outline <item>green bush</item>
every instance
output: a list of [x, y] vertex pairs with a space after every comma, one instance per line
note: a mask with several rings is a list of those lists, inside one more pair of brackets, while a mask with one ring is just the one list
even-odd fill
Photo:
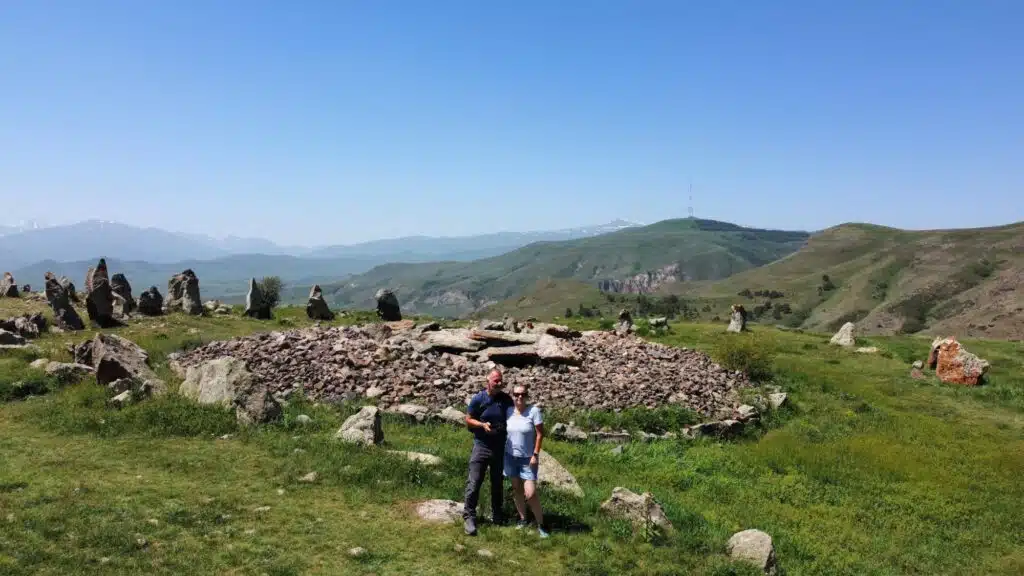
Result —
[[284, 285], [279, 276], [268, 276], [261, 279], [258, 283], [264, 302], [271, 308], [276, 307], [280, 301], [280, 296]]
[[752, 381], [761, 382], [772, 379], [774, 363], [774, 345], [767, 338], [759, 337], [749, 334], [730, 334], [720, 340], [715, 350], [715, 359], [726, 369], [744, 372]]

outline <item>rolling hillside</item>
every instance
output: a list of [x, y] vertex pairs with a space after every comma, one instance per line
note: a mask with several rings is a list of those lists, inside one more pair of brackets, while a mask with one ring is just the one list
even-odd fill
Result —
[[999, 338], [1024, 338], [1024, 222], [1000, 227], [950, 230], [909, 231], [864, 224], [844, 224], [814, 235], [803, 249], [776, 262], [735, 275], [720, 281], [668, 286], [664, 291], [715, 303], [715, 313], [724, 313], [730, 303], [742, 303], [749, 309], [764, 303], [765, 297], [740, 297], [742, 291], [781, 291], [784, 296], [773, 301], [789, 303], [795, 312], [784, 320], [792, 326], [831, 331], [846, 321], [855, 321], [864, 333], [917, 333]]
[[[531, 290], [538, 282], [553, 279], [570, 279], [611, 292], [646, 293], [680, 281], [711, 280], [718, 279], [774, 261], [799, 249], [810, 235], [803, 232], [752, 229], [721, 222], [688, 218], [662, 221], [648, 226], [632, 228], [598, 236], [562, 242], [538, 242], [499, 256], [468, 262], [446, 262], [383, 265], [340, 283], [324, 286], [325, 295], [336, 305], [348, 307], [368, 307], [373, 305], [373, 295], [379, 288], [389, 287], [396, 292], [405, 310], [447, 316], [461, 316], [504, 299], [521, 295]], [[293, 292], [290, 299], [298, 298], [300, 294]]]

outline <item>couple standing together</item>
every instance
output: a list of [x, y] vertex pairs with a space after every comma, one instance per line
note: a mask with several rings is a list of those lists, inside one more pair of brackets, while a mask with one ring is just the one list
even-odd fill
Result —
[[504, 524], [503, 503], [503, 476], [509, 477], [512, 484], [513, 496], [519, 517], [517, 528], [527, 526], [527, 504], [533, 514], [541, 538], [549, 536], [544, 528], [542, 511], [537, 493], [539, 460], [543, 436], [543, 423], [540, 408], [527, 404], [528, 388], [524, 385], [513, 386], [511, 397], [505, 392], [502, 373], [496, 369], [489, 373], [486, 389], [471, 398], [465, 422], [475, 437], [470, 458], [463, 514], [466, 534], [476, 535], [476, 510], [484, 474], [489, 473], [492, 517], [494, 524]]

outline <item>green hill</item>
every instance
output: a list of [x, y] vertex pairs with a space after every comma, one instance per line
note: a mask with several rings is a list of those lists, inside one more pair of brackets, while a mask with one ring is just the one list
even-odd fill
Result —
[[[804, 232], [753, 229], [722, 222], [689, 218], [669, 220], [598, 236], [568, 241], [535, 243], [499, 256], [468, 262], [448, 262], [384, 265], [336, 284], [323, 286], [326, 295], [335, 305], [347, 307], [372, 307], [374, 293], [381, 287], [390, 287], [399, 297], [404, 310], [445, 316], [461, 316], [506, 299], [524, 294], [541, 282], [554, 279], [574, 280], [610, 292], [645, 293], [679, 281], [715, 280], [774, 261], [799, 249], [810, 236]], [[305, 296], [293, 292], [289, 297], [294, 299]]]
[[[714, 313], [723, 314], [731, 303], [742, 303], [750, 311], [770, 300], [775, 307], [787, 303], [794, 313], [782, 315], [781, 322], [810, 329], [834, 330], [847, 321], [855, 321], [864, 333], [921, 333], [1002, 338], [1022, 338], [1024, 331], [1024, 222], [1000, 227], [948, 230], [909, 231], [864, 224], [846, 224], [830, 228], [812, 237], [804, 248], [785, 258], [762, 267], [748, 270], [720, 281], [670, 285], [663, 291], [714, 303]], [[769, 298], [752, 294], [756, 292], [782, 292], [782, 297]], [[748, 290], [753, 296], [740, 296]]]

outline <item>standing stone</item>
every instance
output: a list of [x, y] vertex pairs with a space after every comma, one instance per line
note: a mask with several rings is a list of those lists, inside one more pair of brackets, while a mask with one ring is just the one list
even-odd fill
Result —
[[15, 298], [19, 296], [18, 287], [13, 276], [10, 272], [4, 272], [3, 276], [0, 280], [0, 297], [10, 297]]
[[137, 307], [136, 302], [132, 294], [132, 287], [123, 273], [113, 274], [110, 282], [112, 291], [122, 300], [118, 304], [120, 309], [114, 311], [123, 316], [127, 316], [134, 312]]
[[323, 320], [328, 321], [335, 319], [335, 314], [331, 311], [322, 294], [321, 286], [314, 284], [310, 292], [306, 307], [307, 316], [311, 319], [316, 320]]
[[335, 434], [335, 438], [351, 444], [376, 445], [383, 442], [383, 435], [380, 412], [375, 406], [364, 406], [358, 413], [349, 417]]
[[188, 368], [185, 380], [180, 387], [181, 394], [194, 399], [203, 404], [219, 404], [235, 408], [236, 419], [239, 424], [246, 425], [266, 423], [277, 419], [282, 413], [281, 406], [271, 395], [266, 385], [257, 381], [247, 369], [244, 362], [234, 357], [227, 356], [208, 361]]
[[62, 286], [67, 293], [70, 300], [74, 302], [79, 302], [79, 300], [76, 287], [70, 279], [63, 275], [59, 280], [60, 285]]
[[830, 343], [832, 345], [837, 345], [845, 347], [851, 347], [855, 345], [854, 329], [855, 327], [854, 323], [850, 322], [846, 322], [835, 335], [831, 338]]
[[271, 318], [271, 311], [265, 300], [264, 296], [255, 278], [251, 278], [249, 284], [248, 292], [246, 296], [246, 307], [244, 313], [245, 315], [253, 318], [266, 320]]
[[396, 296], [390, 289], [382, 288], [374, 295], [377, 303], [377, 314], [379, 318], [385, 321], [400, 321], [402, 317], [398, 300]]
[[573, 475], [558, 462], [555, 458], [545, 451], [541, 450], [538, 460], [538, 481], [542, 486], [547, 485], [554, 489], [568, 493], [578, 497], [584, 497], [584, 492], [577, 482]]
[[163, 310], [163, 298], [156, 286], [151, 286], [150, 288], [141, 293], [138, 300], [137, 307], [139, 313], [148, 316], [156, 316], [162, 314]]
[[63, 330], [82, 330], [85, 328], [84, 323], [71, 304], [66, 290], [51, 272], [46, 273], [45, 293], [48, 303], [53, 311], [56, 325]]
[[174, 276], [168, 281], [168, 297], [166, 303], [166, 309], [170, 311], [177, 309], [191, 315], [202, 315], [203, 309], [200, 295], [198, 278], [191, 269], [186, 269], [181, 273]]
[[727, 331], [737, 333], [742, 332], [746, 330], [746, 325], [747, 317], [745, 309], [742, 305], [733, 305], [731, 311], [730, 322]]
[[763, 570], [767, 574], [774, 574], [776, 569], [776, 557], [771, 537], [767, 533], [753, 529], [749, 529], [734, 534], [727, 543], [727, 551], [731, 559], [752, 564]]
[[90, 268], [90, 273], [86, 279], [87, 292], [86, 297], [86, 307], [89, 318], [103, 328], [117, 326], [121, 323], [113, 318], [115, 297], [109, 279], [105, 259], [101, 258], [96, 268]]
[[615, 332], [617, 335], [624, 336], [633, 332], [633, 322], [631, 314], [628, 309], [621, 309], [618, 318], [618, 322], [615, 328]]
[[31, 293], [31, 285], [27, 284], [24, 284], [21, 289], [22, 293], [28, 294]]

